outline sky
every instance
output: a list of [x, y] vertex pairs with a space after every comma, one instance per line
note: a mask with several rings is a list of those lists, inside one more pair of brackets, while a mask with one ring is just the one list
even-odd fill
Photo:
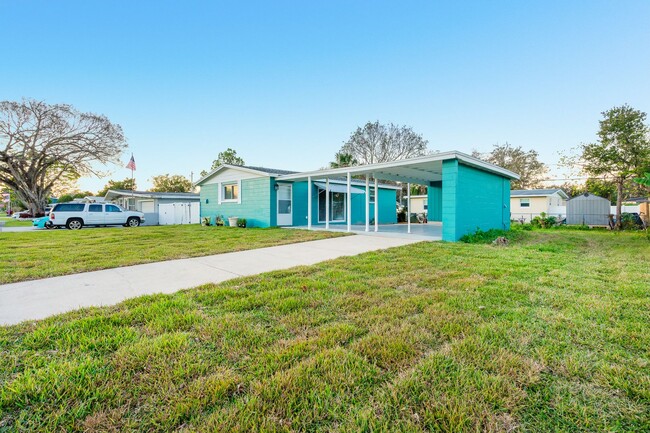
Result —
[[27, 1], [1, 0], [0, 100], [35, 99], [72, 105], [81, 111], [103, 114], [122, 127], [130, 145], [121, 165], [106, 167], [108, 178], [81, 178], [79, 188], [96, 192], [109, 180], [131, 177], [125, 166], [133, 152], [137, 165], [135, 175], [139, 190], [149, 188], [151, 176], [167, 173], [198, 177], [225, 148], [234, 148], [247, 164], [300, 171], [325, 167], [355, 129], [369, 121], [407, 125], [428, 140], [430, 150], [489, 151], [497, 142], [536, 150], [552, 170], [551, 177], [563, 178], [566, 170], [557, 167], [558, 153], [595, 140], [601, 112], [625, 103], [648, 113], [650, 105], [650, 1], [477, 1], [473, 2], [399, 1], [268, 1], [264, 2], [130, 1]]

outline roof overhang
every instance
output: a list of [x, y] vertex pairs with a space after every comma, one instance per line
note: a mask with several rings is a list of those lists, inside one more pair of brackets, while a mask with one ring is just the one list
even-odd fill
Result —
[[248, 168], [248, 167], [227, 164], [223, 164], [218, 167], [207, 174], [195, 182], [193, 186], [200, 186], [204, 182], [224, 170], [229, 169], [233, 169], [244, 172], [261, 176], [269, 177], [278, 175]]
[[127, 192], [123, 191], [109, 190], [104, 197], [105, 200], [109, 200], [121, 197], [133, 197], [153, 199], [164, 199], [191, 200], [193, 199], [200, 200], [200, 195], [191, 193], [179, 193], [178, 195], [172, 194], [159, 195], [154, 192], [149, 193], [137, 192]]
[[368, 175], [378, 179], [421, 184], [427, 185], [431, 182], [442, 180], [442, 161], [455, 159], [464, 164], [511, 179], [520, 179], [517, 174], [505, 169], [457, 151], [451, 151], [413, 158], [387, 162], [340, 168], [318, 170], [278, 176], [278, 180], [305, 180], [309, 178], [313, 180], [346, 175]]
[[555, 192], [549, 193], [542, 194], [542, 193], [519, 194], [512, 194], [511, 192], [511, 198], [527, 198], [544, 197], [548, 197], [553, 195], [557, 193], [559, 195], [564, 199], [568, 201], [569, 197], [563, 190], [556, 190]]

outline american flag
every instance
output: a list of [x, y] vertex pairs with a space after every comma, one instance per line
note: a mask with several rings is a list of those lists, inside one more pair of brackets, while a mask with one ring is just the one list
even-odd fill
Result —
[[136, 170], [136, 164], [133, 155], [132, 155], [130, 159], [130, 160], [126, 166], [126, 168], [128, 168], [132, 170]]

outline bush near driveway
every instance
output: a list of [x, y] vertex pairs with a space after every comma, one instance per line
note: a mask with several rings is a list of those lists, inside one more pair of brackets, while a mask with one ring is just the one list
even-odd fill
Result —
[[507, 247], [456, 243], [421, 243], [202, 287], [175, 294], [140, 297], [109, 308], [86, 309], [42, 321], [0, 329], [0, 428], [9, 431], [287, 431], [344, 432], [373, 431], [440, 432], [510, 431], [533, 432], [566, 431], [650, 432], [650, 292], [650, 258], [647, 240], [639, 234], [584, 231], [534, 231]]

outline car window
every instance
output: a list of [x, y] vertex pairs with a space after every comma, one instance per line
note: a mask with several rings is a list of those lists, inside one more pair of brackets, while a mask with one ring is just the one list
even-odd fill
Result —
[[83, 211], [85, 207], [85, 203], [65, 203], [63, 204], [58, 204], [54, 207], [53, 211], [57, 212], [79, 212]]
[[106, 212], [122, 212], [120, 208], [114, 205], [106, 205]]
[[91, 204], [89, 207], [89, 212], [102, 212], [102, 205], [100, 204]]

